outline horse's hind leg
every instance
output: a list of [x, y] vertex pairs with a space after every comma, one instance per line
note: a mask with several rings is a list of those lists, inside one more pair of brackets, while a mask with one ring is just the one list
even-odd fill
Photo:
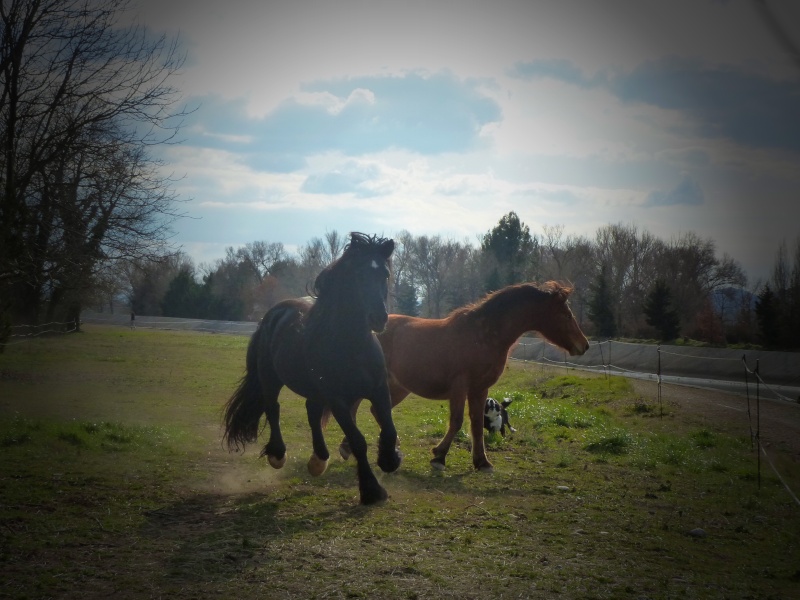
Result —
[[470, 411], [470, 419], [472, 443], [472, 456], [475, 469], [485, 472], [491, 472], [495, 469], [486, 454], [483, 431], [483, 421], [484, 409], [489, 390], [485, 390], [479, 393], [470, 394], [469, 399]]
[[[343, 460], [348, 460], [352, 454], [352, 450], [346, 436], [342, 440], [339, 447], [339, 453]], [[357, 412], [359, 407], [362, 400], [357, 398], [351, 406], [351, 415], [355, 425], [357, 418]]]
[[437, 446], [432, 449], [433, 459], [429, 462], [433, 468], [439, 470], [444, 470], [446, 458], [453, 440], [461, 428], [463, 424], [465, 401], [467, 400], [462, 396], [450, 398], [449, 424], [448, 429], [444, 437]]
[[333, 414], [343, 431], [357, 461], [357, 470], [361, 503], [367, 505], [388, 499], [388, 494], [378, 481], [370, 467], [367, 452], [367, 444], [363, 435], [356, 426], [351, 414], [349, 405], [341, 402], [333, 402], [331, 408]]
[[264, 365], [259, 373], [263, 374], [261, 379], [264, 403], [264, 409], [270, 429], [270, 437], [260, 456], [266, 456], [270, 465], [278, 470], [284, 466], [286, 459], [286, 448], [280, 427], [280, 405], [278, 401], [278, 396], [283, 385], [271, 367]]
[[326, 412], [326, 408], [323, 402], [307, 399], [306, 406], [308, 421], [312, 434], [312, 438], [313, 452], [308, 462], [308, 470], [311, 475], [316, 476], [321, 475], [327, 468], [329, 457], [329, 452], [327, 448], [322, 429], [323, 425], [323, 416]]

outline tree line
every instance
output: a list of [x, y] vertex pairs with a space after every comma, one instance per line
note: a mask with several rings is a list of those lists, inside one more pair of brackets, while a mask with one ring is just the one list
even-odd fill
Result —
[[[83, 307], [104, 305], [121, 294], [136, 313], [254, 321], [281, 298], [306, 295], [315, 275], [342, 252], [345, 237], [335, 231], [313, 239], [294, 254], [277, 241], [257, 241], [232, 249], [212, 265], [194, 265], [189, 257], [170, 248], [171, 226], [180, 216], [179, 203], [155, 149], [176, 142], [187, 108], [180, 105], [180, 92], [171, 82], [184, 63], [177, 41], [124, 22], [133, 2], [123, 0], [7, 0], [0, 9], [0, 350], [13, 325], [65, 320], [77, 323]], [[492, 291], [517, 282], [554, 279], [573, 283], [572, 307], [583, 329], [597, 337], [655, 337], [668, 340], [682, 335], [711, 342], [757, 342], [773, 347], [798, 347], [800, 336], [800, 247], [780, 246], [771, 279], [748, 288], [745, 275], [732, 257], [717, 255], [714, 242], [689, 232], [666, 242], [632, 225], [612, 224], [599, 228], [593, 238], [566, 234], [562, 225], [549, 225], [534, 233], [511, 211], [474, 243], [401, 231], [395, 235], [392, 311], [437, 318]]]
[[[393, 312], [426, 317], [440, 317], [461, 306], [478, 300], [487, 293], [515, 283], [555, 279], [575, 286], [570, 304], [582, 328], [593, 337], [671, 340], [684, 336], [711, 343], [762, 343], [772, 347], [792, 347], [796, 338], [780, 328], [782, 337], [770, 337], [769, 323], [786, 323], [800, 304], [790, 303], [800, 289], [800, 249], [792, 265], [783, 246], [782, 257], [770, 282], [748, 289], [746, 275], [733, 257], [717, 254], [714, 242], [689, 232], [666, 242], [633, 225], [609, 224], [598, 229], [593, 238], [565, 234], [564, 227], [546, 225], [536, 234], [511, 211], [474, 243], [437, 236], [416, 236], [405, 230], [396, 234], [390, 307]], [[134, 264], [124, 283], [129, 303], [138, 314], [230, 320], [258, 320], [272, 305], [284, 298], [307, 295], [310, 282], [322, 268], [341, 254], [346, 237], [335, 231], [310, 241], [295, 254], [288, 252], [281, 242], [254, 241], [238, 248], [228, 247], [224, 259], [196, 266], [186, 255], [176, 255], [162, 261]]]

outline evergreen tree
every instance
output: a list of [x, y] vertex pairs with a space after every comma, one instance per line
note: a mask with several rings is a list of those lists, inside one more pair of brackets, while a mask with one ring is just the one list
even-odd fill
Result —
[[798, 347], [800, 336], [800, 238], [797, 239], [791, 257], [785, 241], [781, 242], [777, 253], [772, 276], [758, 297], [763, 304], [758, 321], [764, 343], [774, 348], [791, 349]]
[[643, 309], [646, 316], [647, 323], [656, 329], [662, 342], [675, 339], [678, 335], [680, 331], [680, 320], [677, 312], [672, 304], [672, 296], [669, 288], [664, 280], [657, 280], [653, 289], [647, 296]]
[[767, 283], [757, 297], [755, 307], [756, 318], [763, 343], [768, 346], [775, 346], [779, 345], [781, 336], [780, 325], [780, 313], [781, 309], [779, 299]]
[[253, 278], [244, 262], [221, 262], [214, 271], [203, 277], [202, 292], [204, 312], [203, 317], [209, 319], [238, 321], [243, 319], [246, 313], [246, 306], [251, 306], [254, 287]]
[[590, 298], [588, 306], [588, 313], [590, 318], [595, 325], [596, 329], [596, 335], [602, 338], [611, 338], [615, 336], [617, 332], [615, 316], [613, 310], [613, 301], [607, 275], [607, 268], [603, 266], [594, 283], [590, 285]]
[[201, 287], [194, 279], [193, 275], [189, 269], [183, 267], [170, 283], [161, 303], [162, 314], [166, 316], [188, 318], [202, 317], [202, 309], [200, 305]]
[[397, 292], [395, 296], [395, 311], [399, 314], [411, 316], [419, 316], [419, 303], [415, 287], [410, 283], [406, 281], [402, 281], [397, 286]]
[[481, 244], [484, 257], [485, 281], [485, 288], [490, 292], [509, 285], [525, 281], [532, 277], [536, 261], [536, 251], [538, 247], [538, 240], [530, 234], [529, 227], [521, 222], [517, 214], [513, 211], [502, 217], [497, 226], [485, 235]]

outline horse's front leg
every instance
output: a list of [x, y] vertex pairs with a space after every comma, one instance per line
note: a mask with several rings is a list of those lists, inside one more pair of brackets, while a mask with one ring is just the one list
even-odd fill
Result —
[[470, 429], [472, 440], [472, 456], [475, 469], [485, 472], [491, 472], [495, 469], [486, 455], [485, 448], [483, 430], [483, 423], [484, 411], [488, 394], [488, 390], [482, 390], [481, 392], [469, 394]]
[[318, 476], [326, 471], [330, 455], [326, 445], [323, 433], [323, 415], [326, 409], [324, 402], [310, 398], [306, 400], [306, 407], [309, 426], [311, 427], [313, 452], [309, 460], [307, 465], [309, 473], [314, 476]]
[[357, 428], [350, 412], [350, 404], [339, 401], [331, 401], [330, 407], [334, 417], [343, 431], [357, 461], [357, 470], [361, 503], [366, 505], [375, 503], [388, 499], [388, 494], [378, 481], [369, 464], [367, 453], [367, 444], [363, 435]]
[[371, 411], [381, 429], [379, 437], [378, 465], [385, 472], [394, 472], [400, 467], [402, 456], [398, 449], [398, 438], [392, 415], [392, 404], [388, 386], [381, 385], [371, 400]]
[[[390, 381], [389, 388], [389, 392], [391, 407], [392, 409], [409, 395], [409, 391]], [[341, 443], [339, 449], [340, 454], [344, 460], [348, 460], [352, 453], [346, 438], [344, 438]], [[380, 427], [384, 427], [379, 417], [383, 409], [377, 409], [374, 402], [371, 407], [371, 413]], [[359, 399], [353, 404], [352, 413], [355, 422], [358, 408], [362, 400]], [[396, 446], [399, 452], [400, 441], [398, 435]]]
[[444, 471], [446, 458], [453, 440], [462, 426], [464, 415], [464, 410], [466, 399], [464, 395], [455, 395], [450, 398], [449, 423], [448, 430], [443, 438], [437, 446], [432, 449], [434, 457], [430, 462], [431, 466], [435, 469]]

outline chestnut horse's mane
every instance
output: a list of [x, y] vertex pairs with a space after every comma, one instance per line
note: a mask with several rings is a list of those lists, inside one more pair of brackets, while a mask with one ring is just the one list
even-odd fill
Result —
[[524, 283], [512, 285], [490, 293], [480, 300], [474, 303], [455, 309], [448, 315], [447, 319], [453, 320], [477, 316], [489, 317], [500, 316], [505, 313], [509, 306], [515, 305], [524, 299], [543, 300], [547, 297], [558, 297], [561, 301], [566, 301], [573, 288], [555, 281], [549, 281], [542, 284]]

